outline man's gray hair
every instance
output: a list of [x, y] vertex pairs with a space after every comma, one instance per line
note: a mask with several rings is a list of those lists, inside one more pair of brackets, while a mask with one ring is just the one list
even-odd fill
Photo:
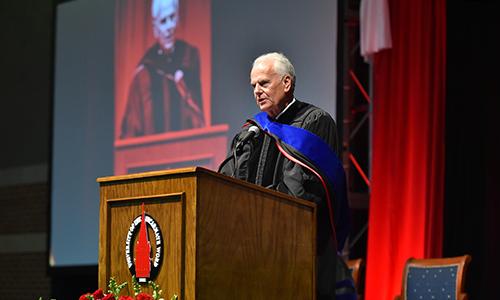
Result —
[[179, 6], [179, 0], [153, 0], [151, 6], [151, 14], [154, 18], [157, 15], [161, 8], [168, 4], [173, 4], [178, 12]]
[[263, 60], [270, 59], [274, 60], [274, 69], [279, 75], [283, 76], [287, 75], [291, 76], [292, 80], [292, 91], [294, 90], [296, 77], [294, 67], [288, 58], [284, 54], [276, 52], [270, 52], [272, 53], [267, 53], [260, 56], [255, 59], [252, 65], [252, 69], [258, 63]]

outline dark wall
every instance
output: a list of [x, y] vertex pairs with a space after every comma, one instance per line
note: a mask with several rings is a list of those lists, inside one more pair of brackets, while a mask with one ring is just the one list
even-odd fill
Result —
[[467, 288], [473, 299], [485, 299], [491, 295], [500, 264], [498, 256], [500, 252], [498, 230], [500, 226], [500, 219], [497, 215], [500, 208], [498, 183], [500, 166], [498, 157], [500, 150], [498, 146], [500, 138], [498, 122], [500, 118], [499, 114], [500, 90], [498, 54], [500, 50], [498, 43], [498, 30], [500, 26], [500, 20], [497, 15], [500, 10], [499, 1], [476, 1], [455, 0], [448, 1], [447, 64], [446, 143], [446, 179], [444, 256], [461, 255], [467, 253], [472, 255], [472, 262], [467, 282]]
[[0, 271], [5, 275], [0, 276], [0, 299], [8, 299], [31, 300], [40, 298], [49, 299], [51, 287], [51, 279], [48, 272], [47, 254], [43, 241], [46, 237], [48, 217], [48, 185], [44, 183], [10, 186], [0, 186], [0, 201], [3, 207], [0, 211], [0, 237], [2, 241], [0, 245]]
[[52, 26], [53, 14], [52, 1], [22, 0], [0, 1], [0, 38], [1, 44], [0, 51], [0, 65], [2, 72], [0, 72], [1, 94], [0, 125], [3, 135], [0, 156], [0, 169], [24, 165], [47, 163], [49, 159], [49, 140], [50, 124], [49, 119], [52, 75], [51, 74], [52, 64], [51, 60], [53, 31]]

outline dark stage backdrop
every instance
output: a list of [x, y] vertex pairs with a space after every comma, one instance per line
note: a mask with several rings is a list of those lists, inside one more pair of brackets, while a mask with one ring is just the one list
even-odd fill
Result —
[[[257, 1], [180, 0], [180, 17], [177, 36], [198, 50], [204, 124], [201, 128], [172, 131], [124, 140], [119, 135], [132, 79], [142, 55], [154, 43], [150, 15], [150, 1], [118, 1], [81, 0], [65, 2], [57, 7], [55, 57], [53, 128], [52, 184], [50, 249], [51, 265], [55, 267], [97, 265], [99, 193], [96, 178], [136, 170], [167, 168], [183, 165], [203, 165], [214, 169], [222, 159], [213, 157], [209, 162], [199, 155], [188, 156], [180, 163], [176, 160], [187, 152], [202, 148], [195, 142], [204, 138], [204, 131], [217, 130], [227, 142], [210, 145], [225, 154], [232, 137], [246, 119], [258, 112], [249, 83], [249, 72], [253, 59], [260, 54], [271, 51], [283, 52], [290, 58], [297, 71], [296, 97], [326, 109], [335, 117], [336, 95], [337, 1], [324, 0], [311, 2], [296, 0]], [[159, 152], [137, 151], [128, 156], [121, 151], [180, 138], [189, 142], [176, 150]], [[137, 167], [117, 169], [124, 156], [126, 163]], [[141, 161], [162, 161], [161, 164], [140, 165]], [[132, 156], [134, 163], [127, 161]]]

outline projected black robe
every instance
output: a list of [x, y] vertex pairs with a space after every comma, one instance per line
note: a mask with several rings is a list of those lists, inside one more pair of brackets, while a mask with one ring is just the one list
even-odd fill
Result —
[[[237, 153], [236, 164], [233, 159], [226, 160], [221, 167], [220, 172], [226, 175], [231, 176], [273, 189], [304, 199], [315, 202], [317, 206], [317, 255], [318, 259], [317, 266], [317, 287], [318, 299], [331, 299], [335, 293], [336, 271], [338, 279], [350, 275], [345, 273], [347, 269], [337, 259], [336, 251], [333, 239], [328, 206], [326, 202], [325, 191], [319, 179], [313, 174], [299, 165], [289, 160], [282, 154], [269, 136], [262, 134], [243, 147], [243, 151]], [[312, 105], [295, 100], [282, 115], [277, 118], [276, 122], [305, 129], [321, 138], [332, 150], [338, 154], [337, 132], [334, 120], [324, 111]], [[349, 224], [348, 207], [344, 207], [334, 201], [333, 206], [335, 226], [339, 243], [343, 244], [349, 231]], [[231, 152], [239, 140], [241, 134], [247, 130], [246, 128], [233, 139]]]
[[186, 129], [203, 127], [205, 124], [203, 116], [200, 76], [199, 52], [196, 48], [181, 40], [176, 40], [173, 53], [165, 53], [157, 43], [149, 49], [141, 60], [136, 70], [129, 90], [126, 108], [121, 127], [121, 138], [133, 137]]

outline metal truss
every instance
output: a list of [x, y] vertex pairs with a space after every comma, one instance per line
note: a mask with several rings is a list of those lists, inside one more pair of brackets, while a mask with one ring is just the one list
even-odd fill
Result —
[[346, 256], [355, 257], [366, 257], [366, 248], [369, 200], [370, 196], [371, 156], [371, 107], [372, 103], [370, 95], [371, 70], [370, 65], [366, 63], [360, 55], [359, 14], [360, 0], [340, 0], [339, 21], [339, 45], [341, 45], [341, 66], [342, 94], [340, 107], [342, 108], [342, 130], [343, 162], [346, 172], [350, 203], [352, 210], [352, 230], [348, 246], [345, 250]]

